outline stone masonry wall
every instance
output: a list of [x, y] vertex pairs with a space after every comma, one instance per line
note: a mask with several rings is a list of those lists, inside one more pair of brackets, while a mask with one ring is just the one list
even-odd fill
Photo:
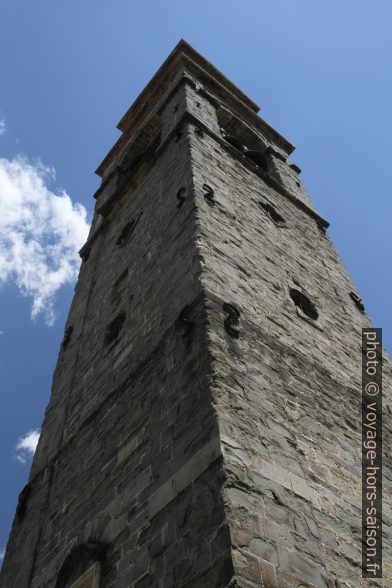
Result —
[[[73, 329], [61, 350], [53, 382], [53, 391], [30, 476], [29, 491], [23, 515], [15, 520], [0, 581], [1, 588], [52, 588], [63, 563], [74, 546], [98, 541], [105, 549], [100, 583], [107, 588], [192, 586], [199, 587], [225, 585], [233, 575], [229, 530], [225, 520], [222, 493], [223, 480], [222, 457], [216, 415], [210, 396], [210, 358], [206, 335], [206, 314], [200, 286], [200, 259], [195, 243], [195, 214], [190, 161], [189, 132], [185, 126], [180, 137], [172, 136], [150, 163], [141, 164], [105, 219], [95, 217], [90, 237], [91, 253], [82, 266], [66, 328]], [[129, 242], [119, 245], [118, 240], [128, 222], [138, 220]], [[108, 342], [121, 312], [126, 313], [118, 335]], [[70, 575], [67, 586], [76, 578]]]
[[[208, 88], [208, 74], [191, 62], [176, 75], [174, 58], [163, 96], [148, 95], [138, 103], [148, 121], [137, 137], [124, 135], [108, 158], [89, 239], [82, 252], [84, 258], [53, 381], [53, 389], [27, 488], [21, 496], [0, 578], [0, 588], [68, 588], [100, 550], [101, 588], [274, 588], [388, 586], [392, 584], [391, 531], [391, 475], [389, 459], [384, 459], [384, 581], [362, 581], [360, 577], [360, 420], [361, 328], [370, 324], [348, 295], [356, 290], [323, 228], [326, 223], [314, 212], [295, 166], [285, 157], [291, 146], [262, 120], [251, 129], [255, 114], [222, 79]], [[228, 120], [232, 134], [241, 118], [244, 135], [268, 148], [267, 172], [259, 169], [224, 138], [219, 127]], [[310, 298], [319, 312], [317, 320], [308, 319], [289, 295], [293, 288]], [[156, 143], [137, 163], [129, 157], [161, 123]], [[385, 414], [391, 414], [391, 366], [384, 362]], [[389, 418], [384, 421], [384, 448], [391, 442]], [[127, 115], [127, 129], [132, 127], [132, 109]]]
[[[235, 155], [231, 146], [223, 147], [220, 137], [207, 133], [202, 137], [192, 136], [192, 161], [198, 210], [199, 249], [203, 260], [202, 282], [208, 306], [210, 343], [214, 357], [214, 400], [217, 412], [227, 478], [225, 494], [233, 547], [233, 559], [239, 585], [287, 588], [302, 586], [332, 587], [392, 585], [391, 528], [391, 465], [384, 459], [384, 581], [361, 581], [361, 476], [361, 398], [361, 328], [371, 325], [366, 317], [357, 309], [349, 295], [355, 289], [328, 236], [324, 235], [310, 215], [245, 165], [241, 154]], [[319, 313], [318, 321], [308, 321], [297, 309], [289, 293], [290, 287], [303, 291], [315, 304]], [[224, 302], [233, 304], [240, 311], [239, 338], [232, 338], [224, 328]], [[391, 411], [391, 365], [385, 357], [384, 373], [385, 409], [388, 418]], [[268, 202], [287, 221], [284, 226], [274, 223], [262, 208], [260, 202]], [[384, 421], [384, 447], [388, 448], [391, 440], [390, 421]], [[205, 183], [214, 190], [213, 205], [205, 196]], [[291, 181], [285, 188], [294, 189]]]

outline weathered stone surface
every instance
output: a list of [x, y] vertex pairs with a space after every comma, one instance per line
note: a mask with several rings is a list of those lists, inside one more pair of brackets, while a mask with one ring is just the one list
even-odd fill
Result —
[[[53, 588], [61, 570], [71, 566], [75, 575], [97, 564], [104, 588], [206, 588], [261, 587], [268, 588], [392, 586], [391, 543], [391, 465], [384, 461], [384, 580], [362, 582], [360, 567], [360, 424], [361, 328], [370, 324], [348, 296], [354, 287], [328, 237], [319, 229], [327, 223], [316, 214], [289, 158], [293, 146], [257, 116], [255, 105], [191, 48], [182, 42], [119, 124], [123, 134], [99, 168], [104, 181], [97, 195], [96, 213], [66, 327], [72, 327], [72, 336], [60, 352], [40, 442], [34, 459], [22, 518], [16, 516], [1, 575], [1, 588]], [[310, 298], [320, 317], [312, 320], [297, 309], [289, 292], [294, 288]], [[384, 361], [385, 407], [390, 410], [391, 363]], [[235, 146], [236, 141], [264, 155], [259, 166]], [[385, 447], [390, 443], [390, 421], [384, 424]], [[91, 556], [90, 543], [101, 545], [99, 557]], [[68, 560], [77, 547], [87, 559]]]

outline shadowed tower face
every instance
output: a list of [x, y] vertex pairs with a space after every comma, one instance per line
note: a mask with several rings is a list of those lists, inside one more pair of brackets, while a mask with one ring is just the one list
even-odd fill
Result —
[[[21, 494], [1, 576], [1, 588], [66, 588], [277, 587], [281, 588], [361, 586], [360, 431], [361, 328], [370, 324], [354, 295], [356, 291], [326, 233], [328, 223], [316, 213], [298, 175], [300, 170], [288, 158], [294, 147], [257, 115], [258, 106], [182, 40], [119, 123], [122, 135], [97, 170], [102, 179], [89, 238], [81, 253], [83, 261], [54, 376], [52, 393], [28, 484]], [[392, 585], [390, 559], [390, 494], [385, 496], [384, 585]], [[390, 365], [384, 365], [384, 381], [390, 377]]]

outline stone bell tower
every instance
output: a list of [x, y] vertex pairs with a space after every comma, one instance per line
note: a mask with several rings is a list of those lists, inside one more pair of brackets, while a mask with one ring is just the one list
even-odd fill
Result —
[[[294, 147], [257, 115], [258, 106], [185, 42], [180, 42], [118, 124], [122, 135], [96, 171], [102, 177], [89, 239], [81, 251], [82, 265], [53, 380], [53, 387], [28, 485], [20, 496], [0, 580], [1, 588], [131, 588], [316, 587], [327, 588], [392, 585], [390, 518], [391, 514], [390, 463], [384, 463], [384, 580], [361, 580], [361, 452], [360, 401], [362, 328], [370, 325], [358, 295], [326, 233], [328, 223], [314, 209], [290, 155]], [[390, 365], [385, 361], [384, 382], [390, 381]], [[386, 446], [391, 422], [384, 422]]]

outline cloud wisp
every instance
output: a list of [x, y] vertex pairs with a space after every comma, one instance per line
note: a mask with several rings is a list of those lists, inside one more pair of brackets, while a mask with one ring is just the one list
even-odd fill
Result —
[[34, 455], [39, 439], [40, 435], [40, 431], [38, 429], [29, 431], [25, 436], [20, 438], [15, 448], [16, 452], [16, 460], [23, 465]]
[[6, 123], [5, 118], [0, 115], [0, 134], [1, 135], [5, 134], [7, 127], [6, 128]]
[[23, 295], [33, 298], [31, 315], [33, 320], [42, 314], [47, 324], [53, 324], [55, 318], [54, 305], [57, 292], [63, 285], [73, 283], [76, 279], [80, 263], [78, 252], [87, 237], [89, 227], [85, 208], [78, 203], [74, 204], [66, 191], [56, 194], [48, 188], [48, 183], [54, 180], [54, 170], [38, 162], [33, 163], [19, 156], [11, 160], [0, 157], [0, 284], [14, 283]]

